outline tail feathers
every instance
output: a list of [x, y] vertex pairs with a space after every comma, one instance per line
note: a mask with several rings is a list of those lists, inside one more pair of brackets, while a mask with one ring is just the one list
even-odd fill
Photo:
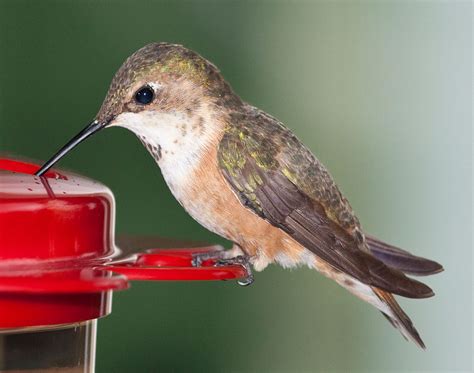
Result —
[[366, 239], [370, 250], [374, 256], [388, 266], [396, 269], [407, 274], [419, 276], [423, 276], [435, 274], [443, 271], [443, 267], [437, 262], [424, 258], [413, 255], [406, 251], [381, 241], [374, 237], [366, 235]]
[[414, 326], [411, 320], [402, 309], [395, 299], [392, 294], [376, 288], [372, 288], [375, 293], [380, 299], [387, 307], [387, 311], [381, 311], [382, 313], [395, 328], [398, 329], [405, 339], [410, 340], [417, 344], [420, 348], [425, 349], [425, 345], [418, 332]]

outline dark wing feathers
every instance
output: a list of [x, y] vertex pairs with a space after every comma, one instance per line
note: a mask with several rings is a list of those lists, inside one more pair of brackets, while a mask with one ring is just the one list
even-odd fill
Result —
[[[428, 286], [407, 277], [401, 272], [388, 266], [371, 254], [365, 245], [363, 236], [355, 234], [359, 229], [358, 223], [347, 202], [342, 196], [327, 172], [314, 156], [308, 159], [308, 150], [298, 141], [294, 141], [294, 136], [279, 123], [269, 123], [273, 118], [265, 116], [263, 121], [254, 113], [248, 124], [240, 118], [240, 125], [229, 127], [220, 143], [218, 158], [223, 174], [244, 205], [275, 226], [285, 231], [294, 239], [336, 269], [346, 273], [364, 283], [390, 292], [408, 297], [419, 298], [432, 296], [433, 292]], [[314, 167], [311, 172], [302, 172], [304, 168], [308, 169], [308, 165], [291, 164], [292, 156], [287, 152], [296, 152], [296, 158], [303, 156], [302, 160], [312, 162]], [[291, 145], [292, 149], [287, 146], [282, 148], [286, 154], [282, 154], [281, 145]], [[309, 183], [320, 184], [319, 188]]]
[[263, 182], [255, 191], [257, 198], [260, 202], [265, 217], [272, 223], [285, 231], [298, 242], [335, 268], [348, 274], [364, 283], [401, 295], [409, 297], [426, 297], [432, 295], [431, 289], [421, 283], [408, 278], [400, 272], [390, 268], [367, 252], [359, 249], [356, 239], [326, 216], [324, 208], [317, 202], [312, 200], [303, 193], [283, 175], [274, 171], [261, 172], [259, 169], [254, 172], [260, 171], [260, 177]]
[[443, 267], [439, 263], [422, 257], [416, 256], [406, 251], [383, 242], [372, 236], [366, 235], [366, 240], [372, 254], [378, 259], [382, 261], [387, 265], [398, 270], [411, 275], [423, 276], [435, 274], [443, 271]]

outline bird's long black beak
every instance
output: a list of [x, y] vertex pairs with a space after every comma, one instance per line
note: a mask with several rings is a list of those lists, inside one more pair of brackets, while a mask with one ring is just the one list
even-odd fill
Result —
[[65, 155], [77, 145], [90, 136], [105, 127], [105, 124], [98, 121], [94, 120], [75, 136], [64, 146], [51, 158], [34, 174], [41, 177], [45, 173]]

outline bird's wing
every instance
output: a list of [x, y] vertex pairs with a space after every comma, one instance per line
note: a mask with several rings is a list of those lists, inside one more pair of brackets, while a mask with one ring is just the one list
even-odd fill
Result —
[[390, 268], [373, 256], [367, 248], [357, 220], [347, 202], [324, 167], [304, 145], [287, 129], [275, 119], [260, 111], [254, 109], [250, 114], [234, 116], [232, 125], [228, 126], [219, 146], [218, 157], [220, 168], [225, 178], [241, 201], [245, 206], [273, 225], [283, 230], [294, 239], [337, 270], [344, 272], [366, 284], [407, 297], [420, 298], [433, 295], [431, 289], [425, 285], [407, 277], [400, 271]]

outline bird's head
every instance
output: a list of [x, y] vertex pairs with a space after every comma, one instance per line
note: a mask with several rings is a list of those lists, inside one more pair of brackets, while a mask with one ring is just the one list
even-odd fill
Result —
[[206, 128], [209, 117], [224, 109], [242, 105], [240, 99], [235, 95], [218, 70], [214, 65], [196, 53], [180, 45], [165, 43], [152, 43], [138, 50], [127, 59], [115, 74], [101, 108], [93, 121], [62, 148], [38, 171], [36, 175], [42, 175], [67, 153], [86, 138], [104, 128], [115, 126], [120, 126], [131, 130], [139, 137], [153, 155], [158, 158], [158, 148], [171, 148], [182, 142], [184, 137], [189, 141], [213, 129]]

